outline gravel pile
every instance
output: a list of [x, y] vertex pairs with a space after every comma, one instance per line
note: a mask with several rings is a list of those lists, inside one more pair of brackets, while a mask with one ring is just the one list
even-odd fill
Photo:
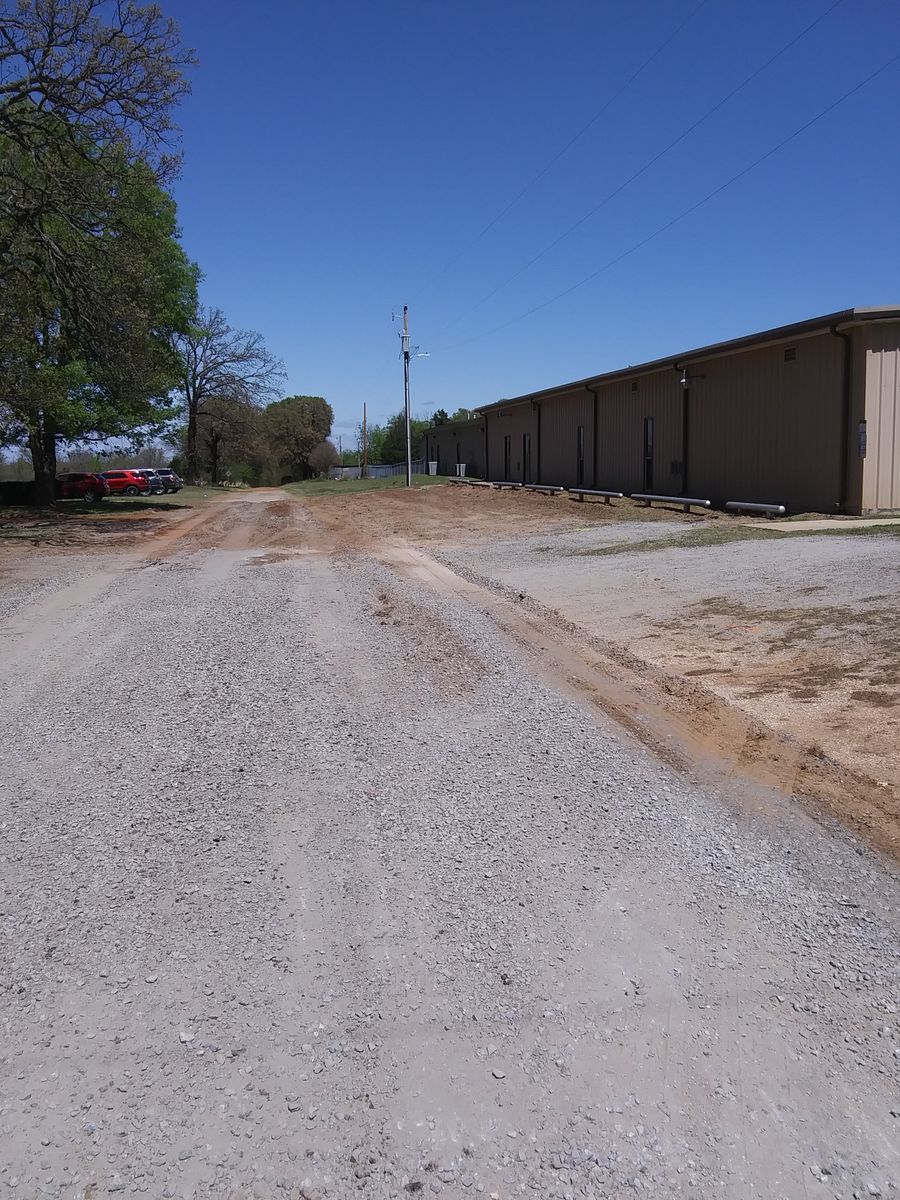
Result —
[[893, 1196], [899, 1183], [896, 875], [842, 831], [825, 829], [762, 798], [756, 813], [672, 773], [615, 727], [543, 685], [534, 662], [484, 616], [360, 555], [269, 558], [261, 551], [201, 550], [128, 572], [86, 612], [74, 603], [52, 623], [5, 640], [0, 713], [0, 884], [0, 1196], [84, 1198], [108, 1194], [247, 1198], [459, 1196], [612, 1197]]

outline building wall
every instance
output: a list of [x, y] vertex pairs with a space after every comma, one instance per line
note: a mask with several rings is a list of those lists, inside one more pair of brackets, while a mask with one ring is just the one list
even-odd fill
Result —
[[488, 429], [488, 469], [486, 477], [492, 480], [503, 480], [507, 477], [504, 468], [504, 438], [509, 435], [511, 448], [509, 480], [515, 482], [524, 482], [523, 435], [527, 433], [531, 434], [531, 466], [532, 482], [537, 482], [537, 411], [532, 403], [527, 402], [487, 413]]
[[459, 424], [439, 426], [426, 432], [426, 459], [438, 462], [438, 474], [452, 476], [456, 474], [457, 463], [465, 463], [467, 476], [484, 477], [484, 420], [479, 420]]
[[687, 364], [691, 376], [687, 492], [721, 502], [729, 499], [786, 504], [789, 508], [835, 511], [841, 503], [844, 441], [844, 342], [833, 334], [826, 333], [792, 342], [764, 346], [748, 352]]
[[[665, 370], [644, 376], [616, 381], [598, 388], [597, 471], [595, 483], [598, 488], [634, 493], [647, 490], [662, 494], [680, 491], [681, 475], [681, 390], [675, 370]], [[645, 488], [644, 461], [645, 420], [649, 418], [653, 420], [653, 487]]]
[[[865, 457], [862, 461], [862, 507], [864, 511], [900, 509], [900, 324], [885, 323], [860, 330], [856, 360], [864, 370]], [[852, 431], [853, 448], [859, 458], [859, 430], [857, 421]]]
[[592, 487], [594, 458], [593, 441], [593, 395], [584, 388], [578, 388], [569, 393], [554, 396], [550, 401], [539, 402], [540, 446], [540, 478], [537, 482], [578, 487], [578, 428], [583, 429], [584, 469], [582, 486]]
[[[486, 414], [488, 449], [487, 478], [504, 479], [504, 436], [511, 437], [510, 479], [523, 482], [522, 434], [532, 434], [532, 482], [577, 486], [577, 428], [585, 428], [584, 485], [632, 493], [642, 491], [707, 498], [720, 505], [729, 500], [785, 504], [790, 510], [831, 512], [900, 509], [900, 323], [874, 321], [845, 330], [853, 346], [849, 399], [845, 393], [847, 340], [827, 330], [707, 358], [702, 357], [597, 385], [596, 420], [593, 394], [584, 386], [511, 404]], [[653, 487], [645, 480], [644, 441], [647, 418], [653, 421]], [[689, 376], [686, 453], [682, 368]], [[860, 423], [866, 421], [865, 456], [860, 455]]]

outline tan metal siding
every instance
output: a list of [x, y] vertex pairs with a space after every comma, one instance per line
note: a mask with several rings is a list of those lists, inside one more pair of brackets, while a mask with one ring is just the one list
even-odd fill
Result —
[[598, 388], [597, 472], [596, 487], [632, 493], [644, 490], [644, 420], [650, 416], [654, 423], [653, 490], [661, 495], [680, 491], [681, 449], [681, 393], [676, 373], [671, 369], [631, 380], [621, 380]]
[[[576, 482], [576, 429], [585, 426], [585, 483], [631, 493], [644, 490], [643, 459], [644, 421], [654, 418], [654, 492], [707, 497], [717, 503], [733, 500], [782, 503], [794, 510], [834, 511], [843, 503], [845, 511], [900, 508], [900, 323], [884, 318], [846, 329], [853, 346], [849, 396], [845, 393], [847, 341], [828, 329], [797, 329], [797, 336], [714, 353], [660, 365], [648, 363], [649, 373], [597, 381], [597, 428], [593, 428], [594, 401], [584, 382], [487, 413], [491, 478], [503, 478], [503, 435], [512, 437], [511, 479], [522, 479], [522, 432], [531, 432], [533, 476], [539, 467], [535, 451], [540, 413], [540, 481], [571, 486]], [[687, 451], [683, 444], [684, 392], [679, 381], [682, 367], [690, 374]], [[859, 422], [867, 420], [867, 457], [859, 458]], [[686, 484], [681, 468], [687, 458]]]
[[731, 499], [785, 504], [794, 509], [835, 510], [841, 499], [841, 466], [843, 455], [843, 342], [832, 334], [797, 340], [795, 361], [786, 361], [784, 344], [686, 365], [691, 376], [688, 461], [688, 492], [721, 502]]
[[523, 476], [523, 433], [531, 433], [532, 476], [536, 479], [537, 465], [537, 416], [535, 408], [530, 402], [490, 413], [488, 417], [489, 441], [489, 466], [487, 477], [493, 480], [504, 480], [504, 437], [508, 435], [511, 439], [510, 480], [521, 483]]
[[438, 475], [455, 475], [458, 462], [465, 463], [467, 476], [483, 477], [484, 451], [484, 421], [477, 421], [460, 426], [438, 426], [426, 432], [426, 454], [429, 460], [438, 462]]
[[591, 486], [593, 478], [593, 396], [582, 388], [567, 395], [556, 397], [549, 401], [540, 403], [540, 483], [577, 487], [577, 430], [580, 425], [584, 430], [584, 486]]
[[867, 449], [863, 467], [863, 509], [868, 510], [891, 510], [900, 508], [900, 324], [884, 324], [865, 329], [861, 356], [865, 364], [865, 410]]

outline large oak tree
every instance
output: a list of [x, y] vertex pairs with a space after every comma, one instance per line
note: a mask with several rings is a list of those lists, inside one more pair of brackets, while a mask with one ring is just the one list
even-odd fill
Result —
[[[0, 433], [4, 442], [26, 445], [33, 461], [38, 499], [51, 502], [58, 444], [157, 431], [171, 413], [168, 395], [178, 376], [170, 341], [176, 330], [187, 329], [196, 306], [196, 273], [178, 243], [174, 203], [145, 164], [131, 161], [116, 148], [68, 147], [69, 133], [54, 115], [46, 115], [45, 138], [55, 136], [64, 148], [59, 159], [72, 181], [72, 194], [79, 197], [76, 221], [51, 211], [41, 213], [34, 227], [0, 218], [0, 227], [11, 248], [10, 262], [0, 281]], [[0, 137], [0, 157], [26, 176], [31, 162], [18, 145]]]
[[41, 498], [51, 499], [58, 441], [130, 433], [158, 419], [173, 379], [170, 343], [173, 331], [186, 328], [195, 299], [195, 276], [176, 240], [174, 206], [162, 186], [177, 166], [171, 109], [190, 88], [184, 72], [195, 60], [181, 45], [177, 26], [156, 7], [118, 0], [6, 0], [0, 4], [0, 438], [29, 445]]

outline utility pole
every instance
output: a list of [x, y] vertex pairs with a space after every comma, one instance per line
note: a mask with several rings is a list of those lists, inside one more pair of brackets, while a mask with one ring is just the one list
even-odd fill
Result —
[[401, 338], [404, 378], [404, 394], [407, 458], [407, 488], [412, 486], [411, 434], [410, 421], [410, 342], [408, 316], [408, 305], [403, 305], [403, 322]]
[[361, 478], [366, 478], [368, 473], [367, 433], [366, 416], [366, 403], [364, 400], [363, 411], [362, 436], [362, 457]]
[[[412, 358], [428, 357], [427, 353], [420, 352], [419, 347], [411, 348], [410, 343], [408, 306], [404, 304], [402, 313], [401, 350], [401, 356], [403, 360], [404, 386], [404, 404], [406, 431], [406, 465], [407, 487], [412, 488], [411, 425], [410, 386], [410, 362]], [[392, 312], [392, 321], [397, 318]]]

